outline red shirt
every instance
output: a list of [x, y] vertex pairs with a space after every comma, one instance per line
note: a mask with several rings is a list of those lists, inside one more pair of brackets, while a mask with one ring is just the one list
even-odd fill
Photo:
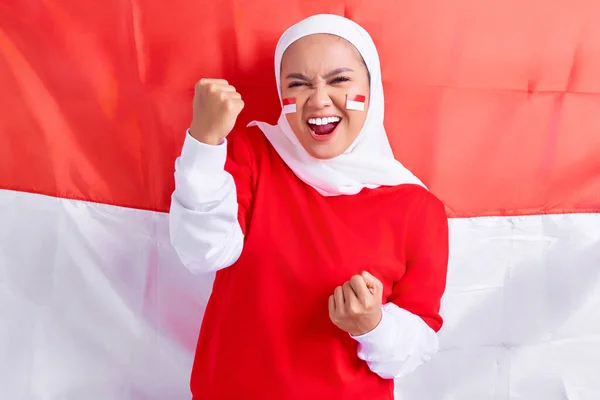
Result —
[[441, 328], [440, 300], [445, 288], [448, 253], [448, 226], [444, 206], [436, 197], [422, 187], [411, 185], [362, 190], [358, 195], [325, 197], [298, 179], [281, 159], [258, 128], [229, 135], [226, 170], [234, 176], [238, 196], [239, 221], [245, 236], [244, 250], [236, 264], [217, 272], [212, 293], [201, 327], [191, 379], [191, 388], [195, 400], [206, 399], [317, 400], [321, 399], [374, 400], [393, 399], [393, 380], [380, 379], [357, 355], [357, 342], [329, 320], [328, 298], [338, 286], [366, 269], [384, 284], [383, 303], [391, 302], [421, 317], [435, 332]]

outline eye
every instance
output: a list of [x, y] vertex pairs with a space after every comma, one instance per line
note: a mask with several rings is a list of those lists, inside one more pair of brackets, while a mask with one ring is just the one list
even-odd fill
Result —
[[330, 81], [330, 84], [334, 84], [341, 83], [345, 82], [350, 81], [350, 78], [345, 76], [339, 76]]
[[298, 81], [293, 81], [295, 82], [291, 82], [288, 86], [288, 88], [292, 88], [301, 86], [305, 85], [305, 83]]

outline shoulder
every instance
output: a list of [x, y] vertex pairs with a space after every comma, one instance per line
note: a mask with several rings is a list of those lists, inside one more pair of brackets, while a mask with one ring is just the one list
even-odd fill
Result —
[[398, 210], [402, 210], [410, 216], [417, 217], [423, 214], [432, 213], [444, 216], [446, 219], [446, 208], [444, 203], [437, 196], [427, 189], [419, 185], [413, 184], [407, 184], [389, 188], [387, 188], [387, 194], [392, 200], [392, 207]]
[[268, 146], [268, 142], [264, 134], [256, 127], [245, 127], [237, 127], [228, 135], [227, 139], [232, 145], [246, 148], [253, 153], [259, 154], [265, 150]]
[[412, 232], [425, 232], [431, 230], [447, 230], [448, 218], [445, 203], [429, 190], [419, 185], [413, 184], [407, 184], [394, 187], [388, 203], [390, 207], [389, 212], [396, 215], [402, 220], [405, 227]]
[[445, 203], [430, 191], [418, 185], [405, 185], [404, 192], [404, 197], [409, 202], [405, 204], [406, 222], [405, 228], [407, 233], [405, 251], [409, 260], [438, 258], [445, 262], [447, 261], [449, 244], [449, 229], [448, 218]]
[[258, 127], [249, 127], [242, 126], [234, 128], [227, 138], [228, 142], [228, 152], [230, 156], [238, 157], [242, 156], [249, 159], [257, 168], [266, 167], [266, 164], [271, 165], [276, 158], [272, 156], [275, 151], [266, 137]]
[[442, 200], [439, 198], [429, 190], [417, 185], [410, 185], [413, 199], [410, 219], [413, 224], [422, 225], [429, 227], [443, 225], [447, 225], [448, 219], [446, 207]]
[[227, 137], [228, 157], [234, 160], [248, 162], [256, 165], [268, 147], [266, 141], [265, 137], [260, 130], [256, 128], [236, 127]]
[[429, 190], [421, 186], [417, 185], [405, 185], [410, 187], [408, 189], [412, 195], [416, 214], [424, 212], [431, 212], [442, 215], [447, 219], [446, 207], [442, 200], [441, 200]]

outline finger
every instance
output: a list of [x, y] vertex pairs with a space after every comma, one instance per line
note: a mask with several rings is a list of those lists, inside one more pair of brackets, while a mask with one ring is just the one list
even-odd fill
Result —
[[383, 290], [383, 286], [381, 282], [374, 276], [368, 272], [364, 270], [361, 274], [365, 281], [367, 286], [371, 292], [372, 293], [380, 292]]
[[229, 85], [229, 83], [228, 81], [224, 79], [208, 78], [201, 78], [199, 82], [200, 85], [210, 84], [225, 85]]
[[229, 85], [212, 84], [207, 86], [209, 91], [215, 93], [237, 93], [236, 88], [230, 85]]
[[362, 307], [360, 304], [356, 294], [352, 288], [351, 283], [347, 282], [343, 285], [343, 289], [344, 297], [345, 301], [344, 306], [347, 312], [356, 312]]
[[234, 100], [241, 100], [242, 97], [240, 93], [236, 92], [226, 91], [228, 92], [225, 92], [228, 98]]
[[222, 91], [219, 94], [219, 96], [222, 101], [228, 101], [241, 100], [241, 96], [238, 92]]
[[196, 89], [207, 90], [212, 93], [229, 92], [235, 92], [237, 91], [235, 87], [231, 85], [227, 84], [219, 83], [202, 83], [198, 85], [197, 84]]
[[245, 105], [244, 101], [240, 99], [236, 99], [238, 100], [233, 100], [237, 108], [236, 109], [239, 114], [243, 109]]
[[328, 306], [330, 319], [333, 319], [333, 317], [335, 313], [335, 301], [333, 295], [328, 297]]
[[244, 108], [244, 104], [243, 100], [239, 99], [231, 99], [233, 100], [229, 100], [226, 102], [226, 106], [231, 110], [235, 111], [239, 113]]
[[343, 308], [344, 304], [344, 296], [342, 287], [337, 287], [334, 291], [334, 300], [336, 312]]
[[363, 302], [372, 295], [367, 286], [365, 279], [360, 275], [355, 275], [350, 279], [350, 283], [355, 293], [357, 298], [362, 302]]
[[218, 85], [218, 87], [221, 91], [226, 92], [237, 92], [236, 88], [234, 86], [230, 85], [226, 84], [228, 85]]

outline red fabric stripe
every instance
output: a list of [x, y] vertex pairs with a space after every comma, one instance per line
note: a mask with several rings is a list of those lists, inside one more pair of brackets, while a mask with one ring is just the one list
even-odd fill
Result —
[[[582, 22], [600, 13], [598, 2], [567, 3], [547, 1], [541, 14], [535, 2], [473, 2], [467, 9], [439, 3], [433, 15], [428, 1], [415, 4], [383, 0], [370, 8], [339, 0], [327, 4], [296, 0], [283, 10], [275, 0], [235, 4], [213, 2], [191, 5], [183, 0], [172, 0], [168, 9], [158, 0], [135, 3], [117, 0], [104, 1], [101, 12], [90, 12], [89, 4], [76, 0], [45, 2], [41, 0], [0, 5], [0, 138], [0, 187], [167, 212], [173, 185], [173, 165], [191, 118], [191, 103], [194, 85], [200, 77], [223, 77], [238, 89], [247, 104], [238, 121], [240, 127], [255, 119], [276, 122], [281, 109], [274, 83], [272, 60], [278, 37], [289, 25], [310, 14], [329, 11], [352, 17], [367, 28], [373, 36], [381, 56], [386, 104], [386, 128], [397, 157], [447, 203], [451, 216], [501, 215], [585, 211], [600, 211], [600, 94], [600, 52], [600, 24]], [[430, 34], [414, 36], [415, 30]]]

